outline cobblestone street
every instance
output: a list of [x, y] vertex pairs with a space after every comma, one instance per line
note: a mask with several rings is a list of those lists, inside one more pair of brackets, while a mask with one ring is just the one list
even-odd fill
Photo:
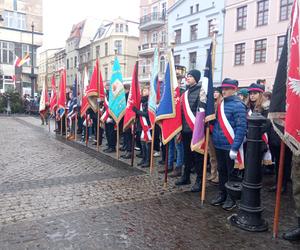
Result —
[[[269, 231], [262, 233], [249, 233], [230, 226], [227, 222], [227, 218], [233, 212], [226, 212], [220, 208], [210, 206], [208, 202], [200, 209], [199, 194], [189, 193], [189, 187], [176, 188], [172, 179], [167, 189], [163, 189], [163, 176], [156, 173], [152, 176], [146, 171], [124, 164], [108, 164], [111, 157], [101, 160], [101, 156], [95, 150], [73, 142], [66, 142], [65, 139], [48, 132], [48, 127], [40, 127], [40, 122], [36, 117], [0, 117], [0, 249], [157, 249], [300, 249], [300, 244], [292, 244], [281, 239], [272, 240], [272, 225], [275, 194], [262, 191], [262, 199], [265, 210], [263, 215], [269, 224]], [[282, 197], [280, 232], [295, 225], [292, 197], [290, 193]], [[217, 188], [208, 184], [207, 189], [207, 201], [212, 198]], [[272, 179], [265, 179], [266, 186]]]

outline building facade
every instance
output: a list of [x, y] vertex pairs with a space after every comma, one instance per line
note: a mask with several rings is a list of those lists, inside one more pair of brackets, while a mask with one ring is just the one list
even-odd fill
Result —
[[[31, 91], [31, 82], [33, 77], [35, 90], [36, 88], [37, 69], [36, 56], [36, 49], [42, 45], [43, 29], [42, 0], [33, 0], [27, 1], [15, 0], [11, 1], [5, 0], [0, 0], [0, 12], [4, 20], [0, 24], [0, 91], [2, 92], [16, 88], [21, 93], [23, 93], [29, 89], [29, 95]], [[15, 67], [14, 63], [16, 56], [22, 58], [27, 54], [29, 54], [31, 60], [23, 65], [22, 67]], [[32, 76], [31, 72], [31, 64], [33, 61], [34, 71]]]
[[167, 12], [168, 8], [174, 4], [175, 0], [140, 0], [140, 23], [139, 28], [140, 32], [139, 49], [139, 78], [140, 82], [145, 83], [149, 83], [151, 76], [151, 69], [153, 61], [154, 49], [159, 46], [160, 58], [160, 64], [159, 77], [163, 79], [165, 68], [165, 63], [166, 59], [165, 56], [168, 43], [168, 37]]
[[266, 79], [266, 89], [271, 91], [273, 84], [277, 68], [278, 60], [280, 56], [284, 41], [284, 37], [288, 27], [293, 0], [226, 0], [225, 12], [224, 53], [223, 76], [238, 79], [241, 86], [247, 86], [259, 79]]
[[209, 48], [215, 31], [218, 30], [216, 37], [217, 43], [214, 70], [214, 82], [217, 86], [221, 82], [222, 74], [223, 48], [223, 31], [224, 9], [224, 0], [209, 0], [205, 1], [185, 0], [178, 0], [168, 11], [168, 24], [169, 38], [175, 41], [174, 56], [175, 64], [183, 66], [188, 70], [197, 69], [203, 72], [204, 71], [207, 57], [207, 52]]

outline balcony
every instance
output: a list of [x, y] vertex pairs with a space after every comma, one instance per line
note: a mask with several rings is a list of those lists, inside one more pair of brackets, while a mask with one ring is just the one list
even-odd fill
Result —
[[154, 12], [140, 18], [140, 27], [139, 25], [140, 30], [144, 31], [148, 31], [159, 27], [163, 25], [164, 25], [166, 16], [164, 16], [166, 15], [161, 13], [155, 12]]
[[162, 53], [167, 45], [166, 43], [146, 43], [141, 45], [137, 48], [139, 49], [138, 54], [140, 56], [152, 56], [154, 53], [155, 48], [160, 47], [159, 51]]

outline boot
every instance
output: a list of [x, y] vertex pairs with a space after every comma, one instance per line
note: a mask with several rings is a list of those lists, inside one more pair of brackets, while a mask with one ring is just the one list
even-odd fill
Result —
[[191, 183], [190, 178], [190, 174], [186, 168], [185, 166], [183, 174], [179, 180], [175, 182], [175, 185], [179, 186], [183, 185], [187, 185]]
[[295, 228], [290, 230], [283, 234], [283, 239], [291, 241], [300, 241], [300, 217], [298, 217], [298, 227]]
[[191, 192], [200, 192], [202, 188], [202, 180], [201, 176], [197, 175], [196, 181], [195, 182], [191, 189]]
[[150, 163], [151, 162], [147, 161], [141, 165], [141, 168], [146, 168], [150, 167]]
[[217, 196], [211, 201], [211, 205], [215, 206], [219, 206], [223, 204], [224, 204], [224, 203], [226, 199], [226, 194], [223, 192], [219, 192]]
[[182, 172], [181, 168], [177, 167], [175, 167], [175, 168], [170, 176], [172, 178], [176, 177], [180, 177], [182, 173]]
[[228, 194], [225, 202], [222, 207], [224, 210], [229, 211], [235, 208], [236, 206], [236, 202], [232, 200], [232, 199]]

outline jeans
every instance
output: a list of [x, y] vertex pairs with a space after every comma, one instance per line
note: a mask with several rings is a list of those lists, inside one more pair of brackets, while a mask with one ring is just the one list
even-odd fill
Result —
[[173, 164], [175, 157], [175, 149], [176, 151], [176, 168], [181, 168], [184, 162], [183, 144], [182, 142], [176, 143], [174, 137], [168, 144], [168, 168], [171, 169], [173, 168]]

